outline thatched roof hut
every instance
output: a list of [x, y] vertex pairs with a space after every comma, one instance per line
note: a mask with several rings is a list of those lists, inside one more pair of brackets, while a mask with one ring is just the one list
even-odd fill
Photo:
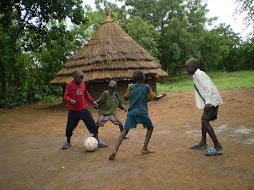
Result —
[[84, 73], [84, 82], [86, 83], [89, 93], [95, 98], [99, 97], [103, 91], [107, 89], [108, 81], [113, 79], [118, 82], [118, 92], [121, 96], [121, 91], [125, 91], [130, 80], [132, 80], [132, 75], [135, 70], [142, 70], [147, 77], [149, 83], [154, 91], [156, 92], [156, 79], [167, 77], [167, 73], [161, 69], [161, 65], [156, 62], [155, 58], [151, 56], [149, 52], [143, 48], [137, 43], [115, 22], [111, 18], [108, 11], [106, 11], [106, 18], [87, 44], [81, 49], [69, 60], [64, 64], [63, 69], [56, 74], [56, 78], [51, 81], [51, 84], [64, 86], [73, 79], [72, 72], [77, 69], [81, 69]]

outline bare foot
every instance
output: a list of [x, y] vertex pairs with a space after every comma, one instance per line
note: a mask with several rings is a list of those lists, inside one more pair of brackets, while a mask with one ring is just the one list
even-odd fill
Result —
[[117, 152], [114, 152], [110, 155], [109, 160], [114, 160], [115, 156], [116, 156]]
[[124, 139], [129, 139], [129, 137], [125, 136]]
[[141, 151], [143, 155], [144, 154], [154, 153], [154, 151], [147, 148], [145, 151], [144, 149]]

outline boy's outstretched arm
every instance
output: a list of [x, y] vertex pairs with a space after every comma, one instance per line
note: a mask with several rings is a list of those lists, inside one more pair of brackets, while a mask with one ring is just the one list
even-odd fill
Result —
[[126, 112], [129, 110], [122, 104], [122, 103], [121, 99], [120, 99], [118, 94], [116, 93], [115, 93], [117, 97], [119, 104], [119, 106], [118, 107]]
[[100, 98], [97, 100], [93, 102], [92, 106], [97, 109], [101, 106], [100, 105], [104, 104], [106, 97], [106, 96], [105, 92], [103, 92]]
[[157, 95], [153, 92], [151, 88], [150, 89], [150, 93], [148, 95], [148, 101], [157, 100], [161, 99], [161, 98], [166, 96], [166, 94], [167, 93], [163, 92], [159, 95]]
[[93, 101], [92, 104], [93, 107], [97, 109], [98, 107], [99, 109], [99, 105], [95, 102], [97, 101]]
[[164, 92], [163, 91], [160, 95], [156, 95], [154, 100], [158, 100], [166, 96], [167, 94]]
[[122, 104], [121, 99], [119, 102], [119, 106], [118, 107], [126, 112], [129, 110]]

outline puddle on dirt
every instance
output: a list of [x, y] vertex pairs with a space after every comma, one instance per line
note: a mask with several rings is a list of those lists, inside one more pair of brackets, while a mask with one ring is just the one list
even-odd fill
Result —
[[166, 127], [164, 126], [160, 126], [156, 127], [157, 129], [164, 128]]
[[218, 127], [214, 127], [214, 129], [217, 134], [224, 131], [228, 130], [228, 126], [229, 125], [226, 124], [222, 125]]
[[154, 134], [166, 134], [172, 132], [169, 130], [164, 130], [162, 131], [154, 132]]
[[219, 130], [227, 130], [228, 129], [228, 125], [227, 124], [223, 124], [225, 125], [222, 125], [216, 128]]
[[239, 128], [235, 130], [235, 133], [248, 134], [250, 134], [254, 131], [251, 129], [246, 128], [248, 127], [243, 126], [239, 127]]
[[254, 144], [254, 138], [250, 138], [252, 139], [247, 139], [244, 144]]
[[195, 133], [200, 133], [200, 130], [194, 129], [196, 130], [186, 131], [184, 132], [188, 134]]
[[231, 137], [238, 137], [240, 135], [233, 134], [229, 134], [226, 136]]

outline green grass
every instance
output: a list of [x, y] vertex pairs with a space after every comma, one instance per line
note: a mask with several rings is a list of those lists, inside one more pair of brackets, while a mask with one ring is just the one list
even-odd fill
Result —
[[43, 97], [43, 99], [39, 102], [47, 103], [61, 101], [62, 99], [62, 97], [50, 95], [51, 96], [47, 96]]
[[[236, 72], [207, 72], [208, 75], [212, 80], [216, 86], [219, 90], [229, 89], [240, 88], [249, 88], [254, 87], [254, 71], [238, 71]], [[190, 91], [194, 90], [192, 75], [184, 74], [173, 77], [169, 77], [168, 79], [164, 79], [158, 82], [157, 85], [157, 89], [158, 93], [165, 91], [177, 92], [182, 91]]]

